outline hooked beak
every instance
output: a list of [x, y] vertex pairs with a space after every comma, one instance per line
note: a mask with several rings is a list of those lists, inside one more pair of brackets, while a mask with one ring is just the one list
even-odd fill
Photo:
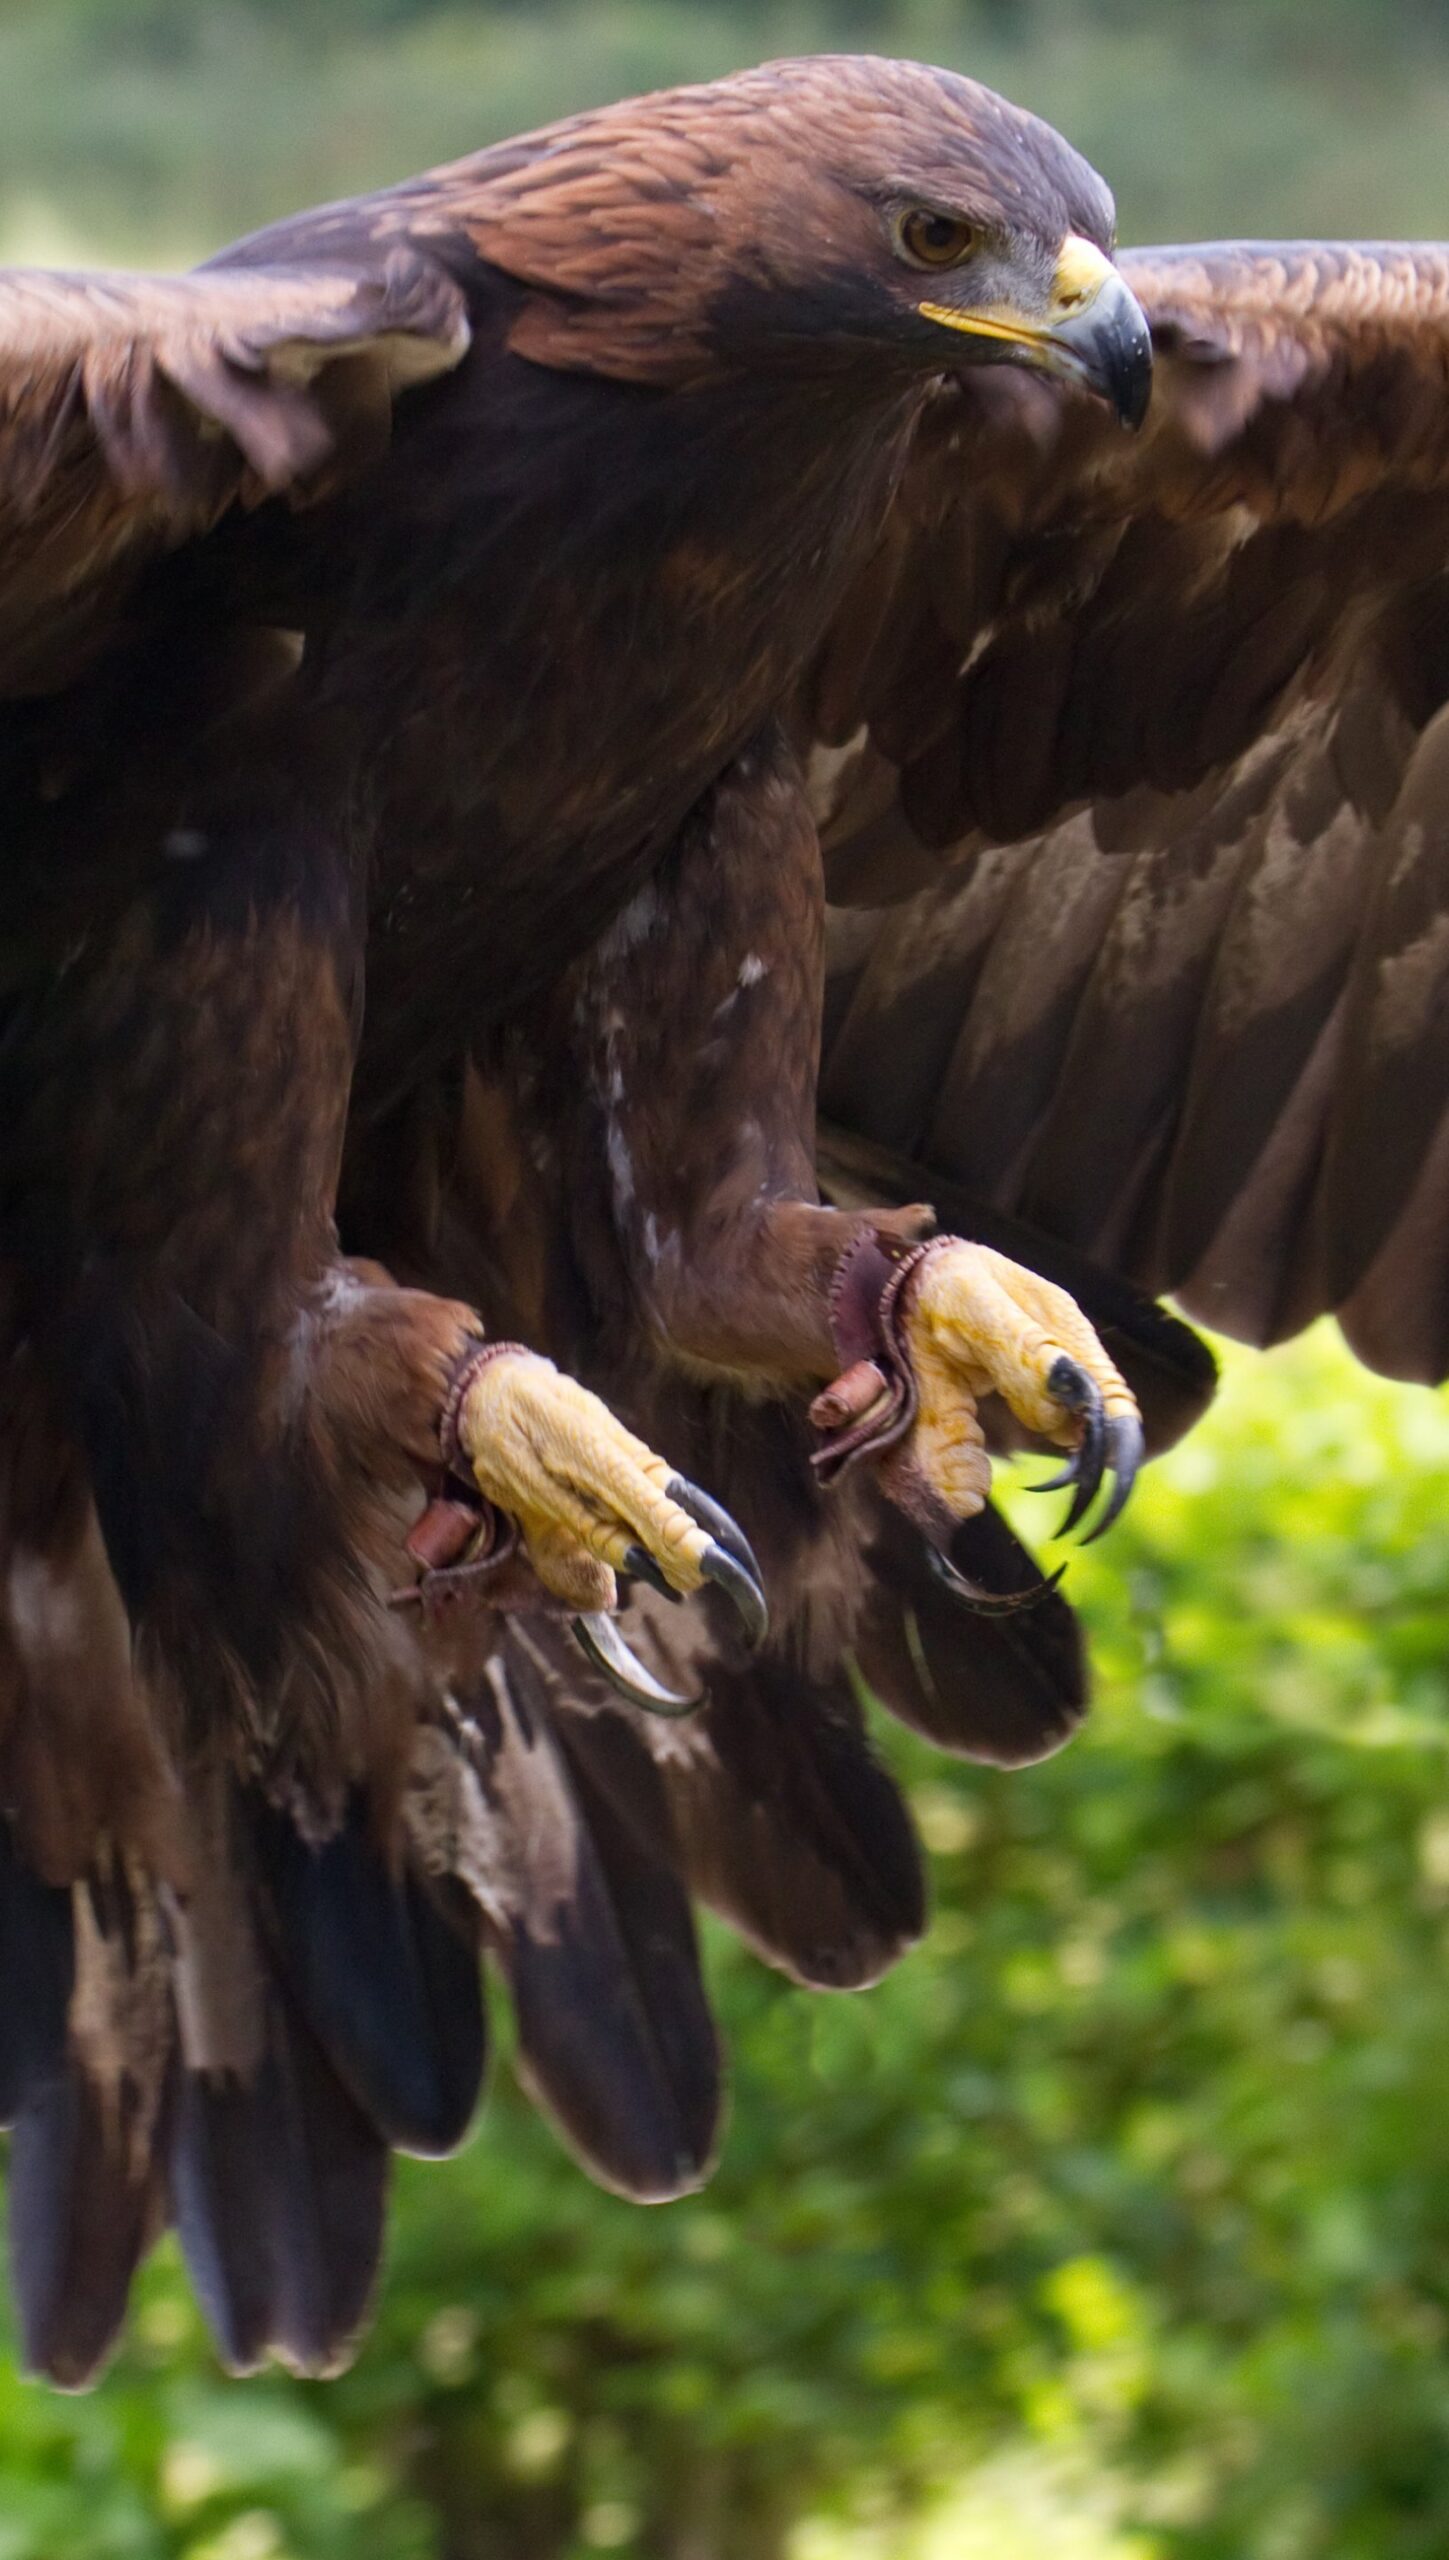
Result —
[[1136, 430], [1146, 414], [1152, 383], [1152, 344], [1145, 315], [1121, 275], [1100, 250], [1080, 236], [1068, 235], [1062, 245], [1045, 311], [1037, 317], [1003, 305], [981, 312], [928, 302], [917, 306], [922, 316], [984, 343], [997, 361], [1016, 362], [1083, 385], [1110, 403], [1123, 425]]

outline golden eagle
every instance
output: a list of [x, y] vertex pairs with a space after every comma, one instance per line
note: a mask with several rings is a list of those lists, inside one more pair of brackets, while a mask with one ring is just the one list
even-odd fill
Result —
[[943, 1747], [1021, 1762], [1065, 1739], [1085, 1701], [1073, 1619], [987, 1505], [990, 1445], [1056, 1444], [1077, 1521], [1204, 1404], [1212, 1364], [1153, 1289], [1259, 1339], [1335, 1307], [1366, 1357], [1418, 1377], [1449, 1361], [1449, 731], [1449, 255], [1436, 250], [1226, 248], [1114, 259], [1108, 192], [1053, 132], [964, 80], [913, 65], [827, 57], [608, 109], [250, 239], [189, 276], [0, 275], [0, 755], [10, 845], [0, 886], [4, 1584], [0, 1623], [0, 2119], [11, 2123], [11, 2254], [29, 2362], [75, 2384], [108, 2352], [142, 2251], [172, 2221], [225, 2360], [330, 2369], [354, 2340], [375, 2278], [389, 2149], [443, 2152], [465, 2133], [484, 2069], [483, 1951], [508, 1980], [525, 2075], [594, 2175], [640, 2197], [696, 2184], [716, 2138], [720, 2065], [690, 1922], [697, 1895], [800, 1981], [848, 1988], [876, 1977], [923, 1925], [917, 1848], [856, 1702], [862, 1680]]

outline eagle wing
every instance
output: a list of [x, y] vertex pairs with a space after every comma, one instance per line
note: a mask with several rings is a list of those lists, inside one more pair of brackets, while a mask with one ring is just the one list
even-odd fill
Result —
[[[1224, 1256], [1222, 1233], [1299, 1237], [1287, 1212], [1243, 1223], [1275, 1165], [1350, 1163], [1361, 1185], [1428, 1178], [1437, 912], [1430, 805], [1438, 709], [1448, 688], [1449, 407], [1443, 400], [1449, 260], [1434, 252], [1171, 253], [1133, 272], [1157, 324], [1164, 376], [1146, 438], [1129, 446], [1094, 412], [1000, 376], [934, 405], [882, 552], [845, 607], [796, 710], [815, 759], [837, 896], [872, 909], [840, 918], [825, 1075], [827, 1182], [934, 1192], [949, 1217], [1035, 1218], [1064, 1252], [1157, 1280], [1184, 1134], [1238, 1082], [1244, 1171], [1214, 1232], [1219, 1268], [1256, 1283], [1267, 1248]], [[742, 1474], [786, 1563], [775, 1647], [747, 1661], [727, 1626], [636, 1603], [663, 1655], [697, 1645], [711, 1701], [681, 1726], [603, 1696], [541, 1627], [507, 1631], [478, 1685], [421, 1718], [401, 1786], [401, 1856], [384, 1856], [359, 1794], [315, 1842], [254, 1788], [187, 1805], [194, 1883], [163, 1910], [145, 1837], [124, 1872], [70, 1888], [46, 1879], [0, 1825], [0, 1930], [28, 1999], [0, 2012], [0, 2118], [14, 2118], [15, 2275], [30, 2360], [72, 2382], [93, 2370], [115, 2332], [132, 2268], [162, 2218], [175, 2218], [224, 2355], [248, 2367], [271, 2345], [304, 2370], [329, 2368], [356, 2332], [377, 2257], [386, 2146], [442, 2150], [462, 2133], [482, 2066], [479, 1942], [509, 1976], [525, 2074], [600, 2177], [634, 2194], [674, 2193], [703, 2174], [717, 2122], [718, 2065], [687, 1902], [698, 1895], [801, 1980], [845, 1985], [877, 1975], [921, 1927], [922, 1883], [906, 1812], [870, 1753], [830, 1594], [871, 1577], [852, 1619], [865, 1680], [936, 1742], [1012, 1762], [1055, 1746], [1082, 1712], [1082, 1653], [1065, 1601], [964, 1622], [905, 1529], [865, 1487], [813, 1500], [798, 1416], [677, 1382], [678, 1445], [710, 1480]], [[147, 562], [255, 497], [320, 493], [369, 439], [397, 386], [457, 359], [467, 330], [448, 279], [402, 247], [385, 264], [239, 265], [166, 286], [84, 278], [0, 283], [0, 686], [59, 688], [106, 640]], [[1123, 1284], [1119, 1324], [1186, 1406], [1205, 1391], [1168, 1319], [1154, 1334]], [[120, 1717], [132, 1656], [89, 1510], [72, 1539], [112, 1649]], [[989, 1513], [968, 1559], [983, 1590], [1017, 1591], [1031, 1566]], [[71, 1695], [70, 1618], [44, 1616], [32, 1679]], [[1420, 1049], [1387, 1057], [1373, 1002], [1391, 982]], [[464, 1278], [483, 1248], [451, 1195], [439, 1229]], [[1351, 1114], [1367, 1094], [1390, 1119], [1399, 1159]]]
[[394, 393], [456, 364], [469, 340], [462, 294], [439, 265], [402, 247], [326, 265], [208, 270], [172, 278], [100, 273], [0, 272], [0, 691], [9, 696], [50, 691], [71, 680], [112, 630], [130, 586], [150, 558], [207, 532], [229, 507], [287, 491], [296, 499], [325, 491], [352, 456], [372, 451]]
[[[1145, 431], [1129, 440], [1100, 409], [1005, 370], [944, 391], [926, 417], [881, 547], [845, 600], [793, 709], [825, 844], [832, 912], [817, 1151], [823, 1191], [842, 1207], [931, 1198], [946, 1226], [990, 1243], [1071, 1289], [1130, 1378], [1157, 1448], [1202, 1413], [1214, 1373], [1195, 1337], [1139, 1293], [1170, 1288], [1211, 1323], [1263, 1341], [1335, 1306], [1358, 1350], [1385, 1368], [1424, 1377], [1449, 1369], [1449, 716], [1449, 249], [1310, 246], [1151, 251], [1124, 261], [1154, 328], [1159, 376]], [[831, 1595], [855, 1594], [853, 1653], [877, 1698], [939, 1746], [1010, 1764], [1058, 1747], [1079, 1721], [1087, 1695], [1080, 1635], [1059, 1592], [1016, 1614], [963, 1616], [889, 1507], [857, 1488], [855, 1514], [813, 1506], [806, 1563], [773, 1571], [781, 1669], [704, 1665], [711, 1700], [687, 1741], [615, 1707], [588, 1728], [607, 1783], [711, 1903], [799, 1979], [862, 1980], [888, 1963], [918, 1927], [918, 1883], [880, 1818], [875, 1769], [829, 1646]], [[758, 1413], [732, 1416], [733, 1481], [713, 1445], [706, 1465], [765, 1541], [801, 1461]], [[960, 1552], [980, 1590], [1011, 1593], [1033, 1580], [1032, 1562], [989, 1508]], [[669, 1616], [644, 1600], [650, 1640], [687, 1686]], [[650, 1785], [605, 1736], [630, 1720]]]
[[1158, 377], [1145, 431], [1130, 441], [1096, 408], [1003, 373], [943, 395], [927, 418], [885, 543], [841, 611], [800, 702], [837, 912], [821, 1095], [827, 1180], [865, 1146], [899, 1168], [902, 1197], [948, 1185], [954, 1216], [1004, 1214], [1229, 1331], [1263, 1343], [1334, 1309], [1360, 1356], [1392, 1374], [1434, 1380], [1449, 1371], [1449, 417], [1449, 248], [1231, 245], [1134, 253], [1123, 264], [1154, 328]]
[[[169, 2216], [178, 2223], [225, 2354], [252, 2364], [268, 2344], [313, 2369], [334, 2359], [364, 2311], [380, 2248], [387, 2124], [405, 2110], [414, 2143], [457, 2130], [475, 2092], [483, 2036], [475, 1957], [421, 1897], [401, 1898], [367, 1844], [342, 1831], [331, 1865], [299, 1886], [272, 1827], [237, 1855], [233, 1809], [199, 1783], [186, 1805], [165, 1770], [159, 1711], [100, 1536], [89, 1487], [9, 1294], [25, 1226], [7, 1190], [5, 1323], [0, 1328], [7, 1411], [0, 1535], [10, 1596], [1, 1648], [7, 1809], [0, 1825], [0, 1944], [22, 1994], [0, 2005], [0, 2122], [14, 2126], [9, 2172], [15, 2298], [31, 2364], [72, 2385], [92, 2374], [112, 2343], [136, 2263]], [[144, 621], [138, 588], [153, 561], [206, 534], [231, 507], [318, 498], [378, 449], [396, 393], [457, 363], [469, 336], [461, 293], [439, 266], [401, 246], [373, 257], [361, 239], [334, 263], [168, 277], [0, 272], [0, 690], [18, 736], [37, 709], [64, 733], [72, 689], [112, 647], [119, 658]], [[306, 2008], [317, 1967], [269, 1958], [257, 1905], [264, 1862], [274, 1934], [326, 1946], [316, 1907], [331, 1895], [371, 1939], [369, 1982], [398, 2007], [403, 2070], [368, 2116], [351, 2094], [359, 2034], [333, 1964], [323, 2034]], [[45, 908], [37, 858], [17, 825], [6, 868], [10, 967], [29, 974], [39, 1005], [63, 1024], [65, 999], [36, 920]], [[155, 1876], [179, 1850], [196, 1888], [166, 1921]], [[155, 998], [154, 954], [137, 963], [137, 1006]], [[94, 840], [98, 865], [114, 858], [103, 802]], [[315, 1060], [296, 1055], [291, 1082], [302, 1089]]]
[[[1212, 1395], [1213, 1364], [1189, 1332], [1141, 1294], [1182, 1280], [1163, 1240], [1167, 1210], [1212, 1234], [1187, 1271], [1192, 1307], [1262, 1337], [1313, 1312], [1301, 1277], [1357, 1250], [1370, 1186], [1432, 1179], [1445, 1089], [1431, 999], [1444, 860], [1427, 825], [1449, 669], [1449, 250], [1304, 247], [1154, 252], [1126, 263], [1155, 328], [1160, 378], [1145, 432], [1130, 440], [1094, 405], [1005, 370], [942, 391], [925, 418], [882, 543], [843, 603], [794, 704], [836, 899], [820, 1090], [821, 1187], [842, 1207], [931, 1198], [943, 1219], [1068, 1286], [1128, 1375], [1157, 1448], [1191, 1425]], [[919, 1928], [920, 1879], [860, 1727], [843, 1642], [880, 1700], [940, 1746], [1011, 1764], [1058, 1747], [1083, 1713], [1083, 1648], [1065, 1597], [967, 1618], [870, 1486], [817, 1499], [789, 1416], [680, 1383], [654, 1436], [733, 1503], [767, 1558], [777, 1626], [769, 1658], [749, 1663], [639, 1595], [635, 1612], [678, 1689], [706, 1686], [710, 1703], [685, 1731], [591, 1701], [584, 1748], [622, 1820], [763, 1951], [807, 1982], [862, 1981], [883, 1969]], [[1419, 1259], [1388, 1307], [1398, 1334], [1371, 1347], [1383, 1364], [1429, 1370], [1437, 1265], [1411, 1222], [1401, 1229]], [[953, 1550], [983, 1595], [1007, 1599], [1035, 1582], [1034, 1563], [989, 1509]], [[1422, 1000], [1413, 1055], [1384, 1051], [1370, 1008], [1396, 982]]]

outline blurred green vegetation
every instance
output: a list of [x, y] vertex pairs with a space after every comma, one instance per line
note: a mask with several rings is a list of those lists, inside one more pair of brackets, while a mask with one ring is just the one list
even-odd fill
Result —
[[648, 2213], [592, 2192], [499, 2072], [479, 2137], [456, 2163], [405, 2167], [379, 2324], [354, 2372], [337, 2385], [221, 2381], [171, 2259], [146, 2278], [132, 2347], [96, 2396], [66, 2403], [0, 2375], [0, 2560], [547, 2560], [1126, 2560], [1442, 2560], [1449, 2535], [1449, 1406], [1359, 1377], [1325, 1333], [1267, 1363], [1233, 1357], [1217, 1416], [1148, 1480], [1117, 1536], [1071, 1568], [1096, 1644], [1100, 1702], [1085, 1735], [1056, 1762], [1013, 1776], [947, 1764], [898, 1734], [889, 1742], [935, 1854], [936, 1922], [926, 1946], [871, 1996], [807, 1998], [717, 1939], [711, 1965], [735, 2055], [734, 2118], [716, 2183], [702, 2197]]
[[0, 79], [5, 147], [0, 174], [0, 238], [10, 255], [180, 261], [295, 206], [390, 180], [584, 104], [675, 80], [707, 77], [770, 54], [843, 46], [917, 54], [971, 71], [1059, 123], [1113, 179], [1127, 239], [1293, 231], [1367, 235], [1443, 231], [1449, 105], [1449, 0], [598, 0], [496, 0], [474, 7], [461, 0], [0, 0]]
[[[591, 2191], [499, 2070], [479, 2139], [450, 2167], [404, 2168], [378, 2331], [342, 2383], [221, 2382], [172, 2255], [146, 2276], [128, 2353], [94, 2397], [68, 2403], [0, 2374], [0, 2560], [840, 2560], [1440, 2560], [1449, 2546], [1449, 1409], [1361, 1378], [1323, 1335], [1267, 1364], [1233, 1359], [1217, 1418], [1148, 1481], [1119, 1533], [1072, 1567], [1100, 1667], [1096, 1721], [1061, 1761], [1014, 1778], [950, 1765], [891, 1737], [936, 1857], [937, 1917], [927, 1948], [866, 1999], [806, 1999], [712, 1938], [711, 1966], [736, 2057], [734, 2118], [718, 2179], [705, 2197], [647, 2214]], [[634, 0], [467, 9], [417, 0], [0, 0], [0, 237], [10, 255], [179, 261], [296, 204], [392, 178], [596, 98], [821, 44], [916, 52], [968, 68], [1062, 123], [1117, 185], [1126, 238], [1262, 231], [1448, 232], [1449, 0], [858, 0]]]

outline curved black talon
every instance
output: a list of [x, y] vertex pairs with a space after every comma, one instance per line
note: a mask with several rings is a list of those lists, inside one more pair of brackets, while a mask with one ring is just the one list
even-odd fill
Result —
[[1092, 1543], [1108, 1529], [1120, 1515], [1130, 1495], [1145, 1454], [1145, 1438], [1142, 1423], [1136, 1415], [1115, 1417], [1107, 1429], [1106, 1465], [1115, 1477], [1111, 1494], [1100, 1519], [1081, 1541], [1083, 1545]]
[[763, 1588], [763, 1575], [752, 1547], [732, 1515], [719, 1503], [688, 1479], [675, 1475], [666, 1484], [665, 1493], [683, 1509]]
[[630, 1577], [645, 1582], [670, 1603], [681, 1604], [684, 1596], [671, 1585], [657, 1561], [641, 1544], [634, 1542], [626, 1549], [622, 1561], [621, 1570]]
[[1003, 1594], [986, 1593], [968, 1580], [941, 1550], [928, 1543], [925, 1550], [928, 1568], [957, 1605], [979, 1616], [1006, 1617], [1037, 1604], [1061, 1582], [1067, 1569], [1065, 1563], [1052, 1574], [1018, 1592]]
[[581, 1613], [570, 1621], [574, 1637], [588, 1660], [619, 1694], [649, 1713], [671, 1718], [691, 1714], [703, 1704], [703, 1693], [688, 1696], [673, 1692], [655, 1679], [624, 1642], [613, 1619], [606, 1611]]
[[1101, 1392], [1085, 1370], [1067, 1355], [1059, 1355], [1047, 1377], [1047, 1388], [1061, 1405], [1082, 1418], [1082, 1438], [1063, 1477], [1077, 1486], [1076, 1494], [1056, 1535], [1067, 1536], [1085, 1516], [1100, 1486], [1106, 1458], [1107, 1425]]
[[743, 1623], [751, 1645], [757, 1647], [768, 1633], [769, 1621], [768, 1607], [761, 1584], [734, 1554], [713, 1540], [700, 1561], [700, 1570], [705, 1579], [717, 1585], [733, 1603]]

